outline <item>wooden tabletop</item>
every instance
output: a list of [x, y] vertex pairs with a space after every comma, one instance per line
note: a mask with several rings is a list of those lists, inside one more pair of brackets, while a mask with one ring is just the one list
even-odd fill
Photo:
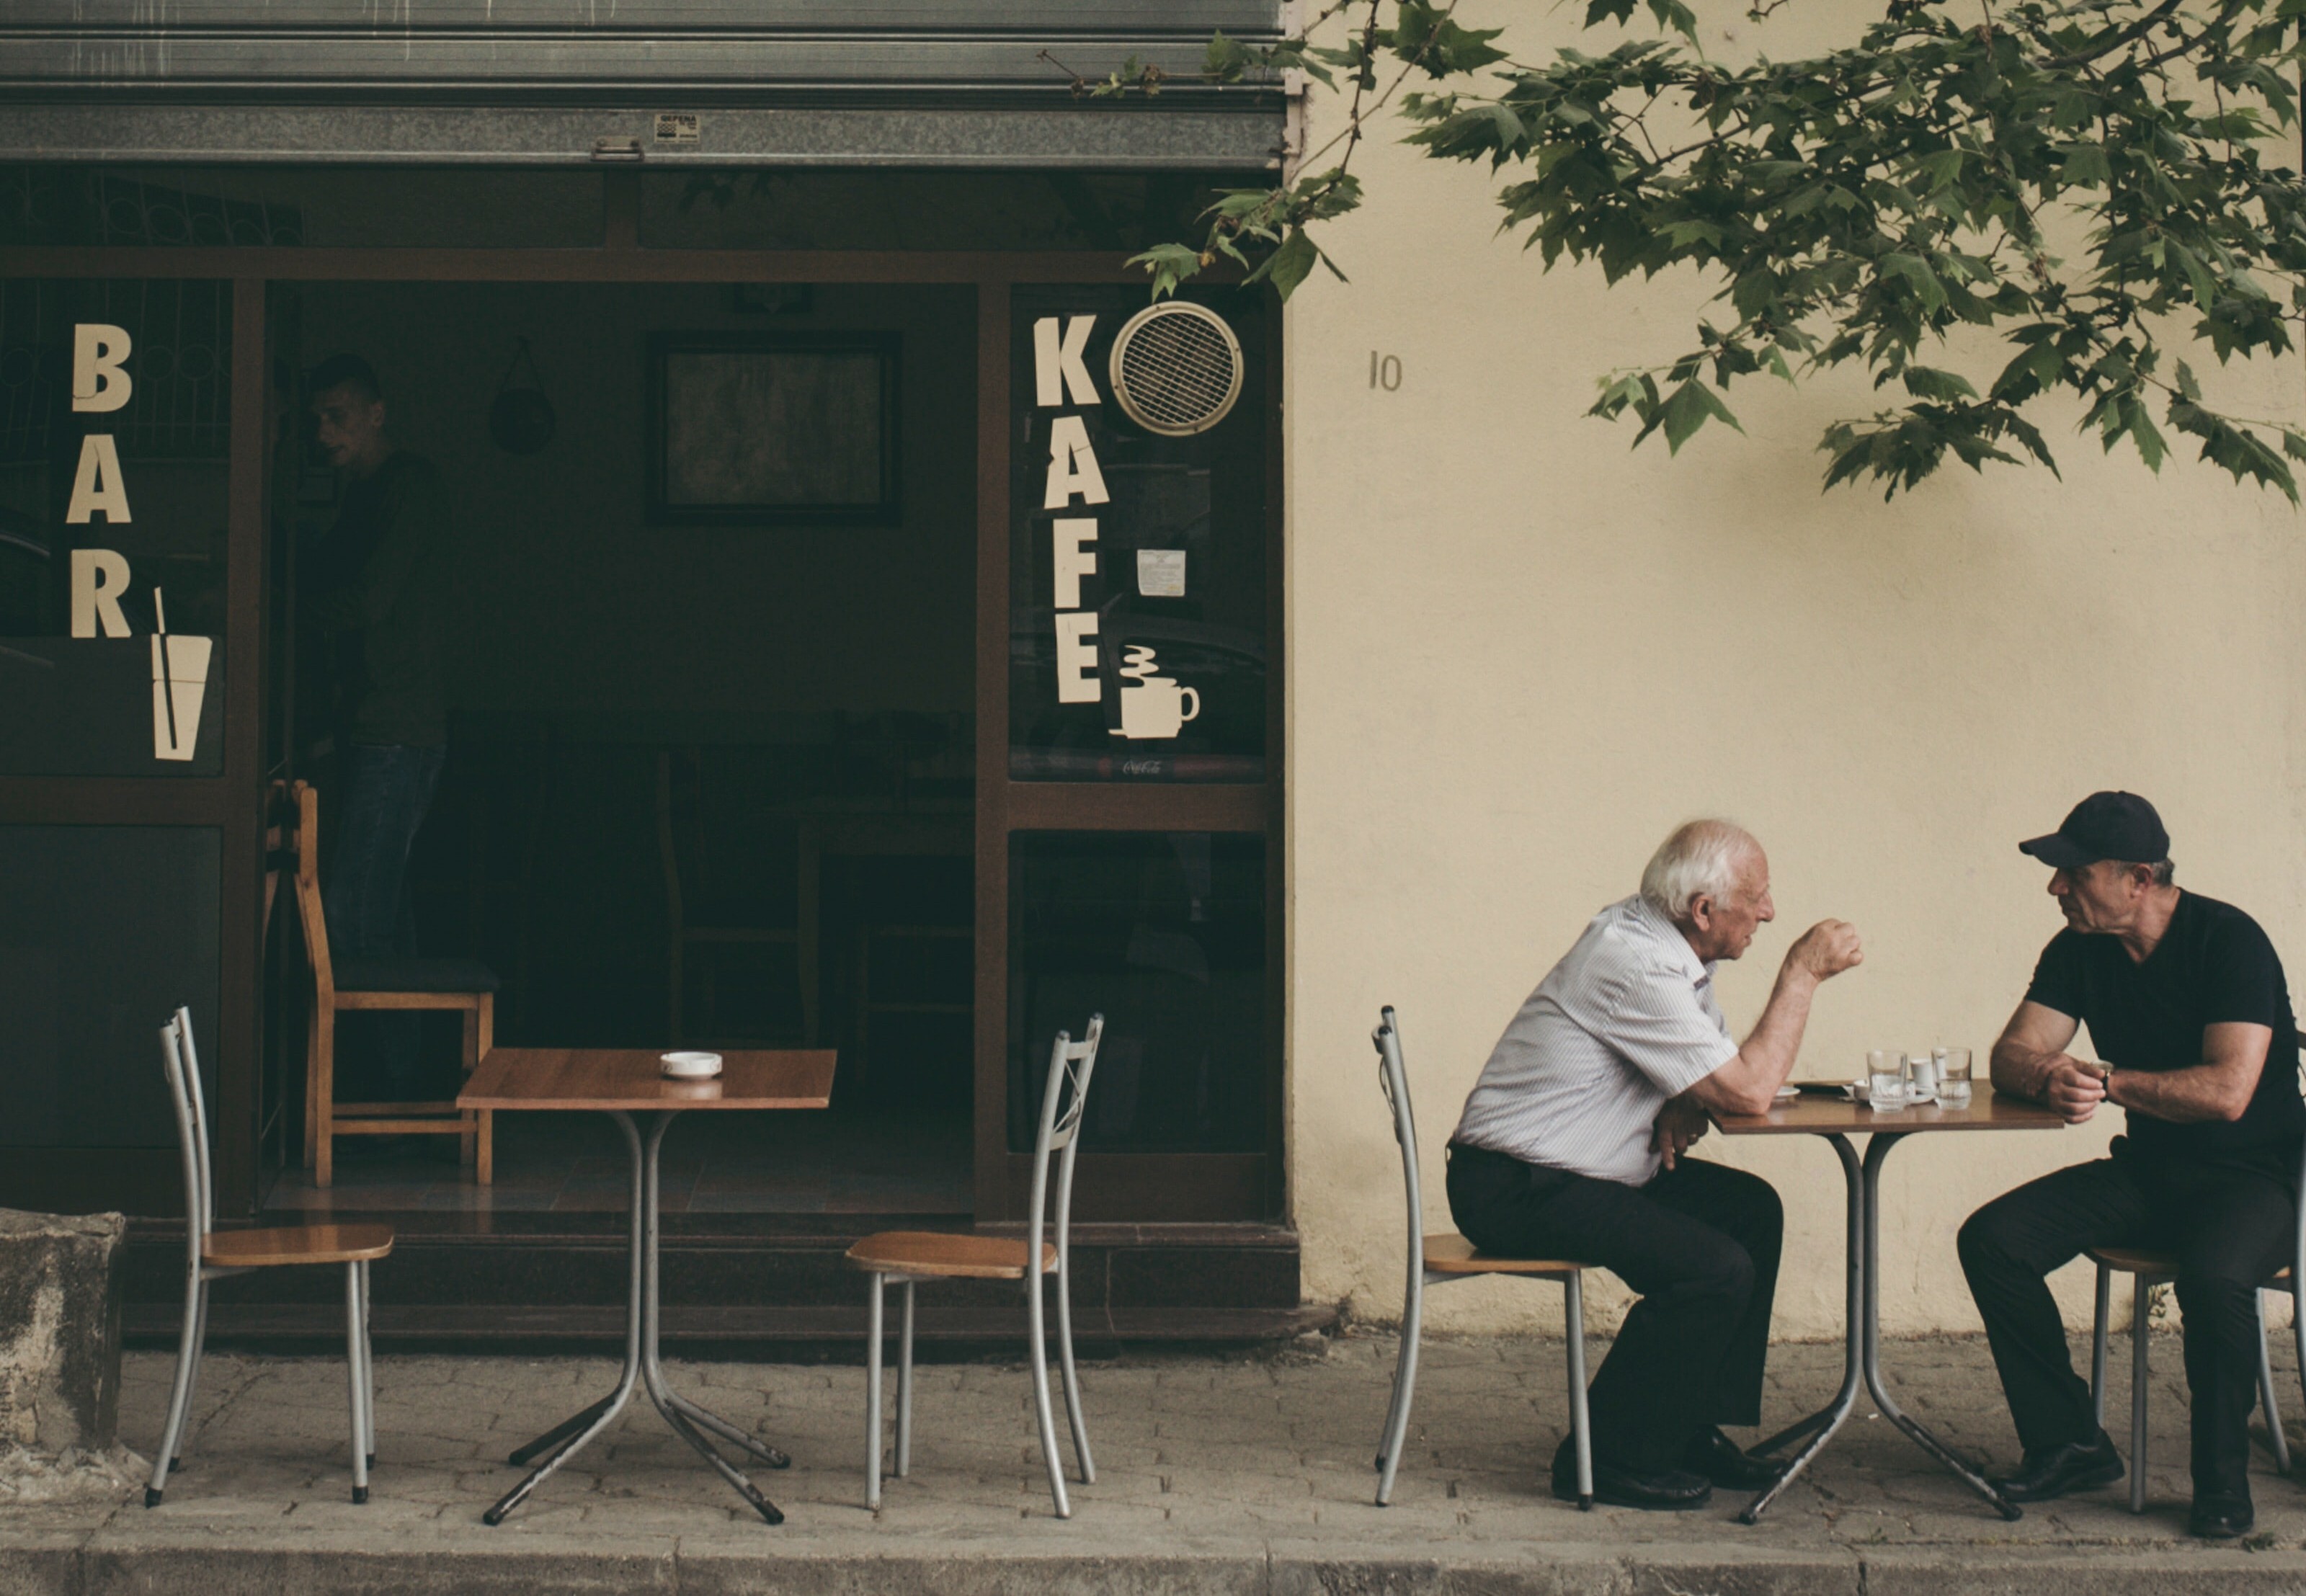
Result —
[[1717, 1122], [1724, 1135], [1806, 1134], [1986, 1131], [2055, 1130], [2065, 1124], [2062, 1115], [2043, 1105], [1979, 1088], [1966, 1107], [1950, 1108], [1933, 1104], [1879, 1112], [1862, 1103], [1806, 1091], [1795, 1100], [1779, 1104], [1764, 1114], [1721, 1115]]
[[456, 1101], [460, 1109], [514, 1110], [819, 1109], [828, 1108], [837, 1055], [833, 1050], [724, 1051], [722, 1074], [707, 1080], [672, 1080], [662, 1076], [656, 1050], [496, 1048], [483, 1059]]

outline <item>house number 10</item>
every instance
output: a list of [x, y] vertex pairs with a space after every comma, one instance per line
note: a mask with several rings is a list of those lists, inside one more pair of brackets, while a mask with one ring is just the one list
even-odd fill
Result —
[[1402, 364], [1398, 357], [1394, 355], [1381, 355], [1372, 349], [1370, 359], [1370, 387], [1373, 389], [1381, 388], [1388, 392], [1398, 390], [1402, 381]]

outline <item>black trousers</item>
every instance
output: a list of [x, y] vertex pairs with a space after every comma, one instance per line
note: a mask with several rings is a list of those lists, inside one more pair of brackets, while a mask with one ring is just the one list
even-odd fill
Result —
[[2291, 1258], [2296, 1218], [2295, 1188], [2278, 1175], [2223, 1166], [2148, 1165], [2118, 1142], [2114, 1157], [2054, 1172], [2007, 1193], [1973, 1214], [1959, 1233], [1960, 1259], [1983, 1320], [2020, 1442], [2027, 1452], [2094, 1438], [2088, 1386], [2072, 1367], [2061, 1316], [2044, 1277], [2089, 1247], [2125, 1246], [2173, 1251], [2181, 1260], [2174, 1287], [2183, 1318], [2184, 1359], [2191, 1397], [2191, 1468], [2196, 1494], [2247, 1494], [2248, 1419], [2255, 1400], [2259, 1343], [2258, 1286]]
[[1598, 1461], [1644, 1472], [1676, 1466], [1696, 1435], [1711, 1424], [1757, 1425], [1784, 1221], [1780, 1199], [1766, 1181], [1718, 1164], [1688, 1158], [1640, 1187], [1528, 1165], [1496, 1151], [1452, 1145], [1447, 1182], [1452, 1213], [1459, 1231], [1484, 1250], [1518, 1256], [1566, 1258], [1608, 1268], [1640, 1294], [1588, 1389], [1593, 1453]]

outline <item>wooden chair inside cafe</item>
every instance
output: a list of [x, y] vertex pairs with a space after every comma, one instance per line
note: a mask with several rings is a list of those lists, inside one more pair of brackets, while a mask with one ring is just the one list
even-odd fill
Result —
[[319, 1189], [332, 1186], [335, 1139], [348, 1135], [435, 1134], [459, 1136], [463, 1161], [483, 1186], [492, 1182], [492, 1117], [488, 1111], [458, 1111], [454, 1101], [374, 1102], [337, 1100], [335, 1076], [335, 1022], [341, 1012], [368, 1011], [454, 1011], [463, 1014], [462, 1071], [467, 1078], [493, 1045], [495, 974], [478, 960], [457, 958], [392, 957], [337, 962], [331, 959], [319, 879], [318, 796], [310, 784], [299, 780], [286, 793], [282, 844], [294, 861], [296, 907], [315, 988], [307, 1026], [304, 1159]]

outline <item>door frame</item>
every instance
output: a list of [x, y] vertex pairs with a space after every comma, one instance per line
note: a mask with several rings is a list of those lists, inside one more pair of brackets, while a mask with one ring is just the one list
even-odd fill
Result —
[[[606, 240], [595, 249], [531, 249], [81, 246], [0, 246], [0, 277], [226, 278], [235, 286], [228, 598], [235, 645], [228, 653], [225, 774], [209, 780], [0, 779], [0, 823], [214, 825], [224, 832], [223, 1003], [218, 1029], [217, 1190], [224, 1212], [253, 1213], [260, 1194], [258, 1061], [262, 1054], [262, 730], [269, 715], [266, 532], [269, 400], [266, 308], [270, 282], [372, 281], [968, 284], [976, 287], [978, 410], [976, 647], [975, 1219], [979, 1225], [1022, 1220], [1031, 1158], [1007, 1148], [1010, 837], [1018, 831], [1198, 832], [1261, 834], [1267, 839], [1267, 1139], [1259, 1152], [1226, 1154], [1083, 1154], [1077, 1173], [1082, 1216], [1214, 1222], [1280, 1220], [1285, 1213], [1285, 613], [1282, 551], [1282, 328], [1277, 302], [1262, 294], [1246, 344], [1267, 363], [1267, 778], [1254, 785], [1133, 785], [1012, 781], [1009, 775], [1011, 290], [1019, 285], [1142, 283], [1115, 252], [781, 252], [649, 249], [639, 244], [637, 175], [609, 173]], [[172, 1214], [180, 1204], [175, 1149], [69, 1149], [24, 1170], [27, 1183], [59, 1194], [88, 1191], [98, 1203]]]

